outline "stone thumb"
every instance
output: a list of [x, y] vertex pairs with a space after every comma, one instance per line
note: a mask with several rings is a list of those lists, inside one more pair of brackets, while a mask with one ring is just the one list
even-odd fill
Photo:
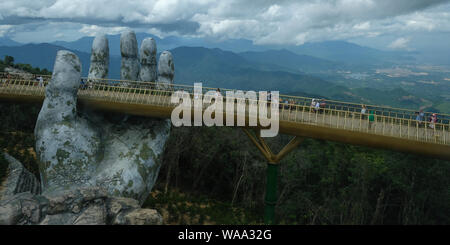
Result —
[[51, 81], [46, 88], [46, 94], [44, 102], [38, 117], [38, 120], [36, 126], [36, 130], [42, 127], [49, 126], [45, 124], [69, 123], [74, 120], [76, 115], [77, 95], [81, 77], [81, 64], [79, 59], [73, 52], [62, 50], [57, 53]]

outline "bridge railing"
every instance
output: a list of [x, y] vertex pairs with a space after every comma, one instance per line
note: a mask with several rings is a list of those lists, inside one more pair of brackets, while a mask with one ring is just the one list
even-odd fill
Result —
[[42, 83], [38, 81], [34, 80], [14, 79], [0, 79], [0, 93], [3, 94], [24, 95], [27, 96], [31, 95], [36, 96], [44, 96], [45, 92], [45, 87], [48, 83], [48, 81], [42, 82]]
[[[414, 110], [399, 108], [395, 108], [387, 106], [382, 106], [366, 104], [367, 112], [372, 111], [377, 115], [384, 116], [407, 119], [416, 119], [418, 110]], [[87, 87], [88, 80], [93, 83], [106, 84], [117, 86], [125, 84], [130, 87], [155, 87], [156, 83], [152, 82], [147, 82], [111, 79], [94, 79], [82, 78], [80, 82], [86, 84], [82, 87]], [[316, 99], [317, 101], [324, 102], [322, 108], [333, 109], [346, 110], [350, 112], [354, 112], [361, 111], [363, 104], [321, 99]], [[27, 73], [0, 73], [0, 79], [2, 80], [6, 79], [27, 80], [34, 80], [38, 81], [38, 77], [41, 76], [46, 84], [50, 82], [51, 76], [49, 75], [38, 75]], [[300, 96], [280, 95], [281, 102], [289, 101], [289, 104], [310, 105], [313, 98], [302, 97]], [[184, 85], [178, 84], [176, 85], [166, 85], [165, 87], [173, 90], [182, 89], [191, 93], [192, 93], [193, 85]], [[450, 115], [442, 113], [438, 113], [438, 120], [445, 124], [450, 123]], [[425, 121], [430, 118], [433, 112], [424, 112], [424, 117], [421, 119]], [[203, 93], [214, 90], [218, 88], [203, 87]], [[232, 89], [220, 88], [224, 94], [228, 91], [237, 91]]]
[[[418, 111], [400, 108], [396, 108], [385, 106], [372, 105], [366, 104], [367, 112], [372, 111], [377, 115], [381, 115], [386, 116], [407, 119], [417, 119]], [[84, 82], [84, 86], [79, 86], [86, 88], [89, 80], [91, 83], [110, 84], [108, 85], [120, 86], [126, 84], [130, 87], [155, 87], [156, 83], [152, 82], [147, 82], [111, 79], [94, 79], [82, 78], [81, 83]], [[363, 104], [321, 99], [315, 99], [323, 104], [322, 108], [345, 110], [352, 112], [361, 111]], [[28, 76], [31, 76], [38, 81], [39, 76], [43, 77], [44, 82], [47, 83], [51, 80], [51, 75], [39, 75], [19, 73], [0, 73], [0, 78], [4, 79], [9, 76], [12, 79], [24, 79]], [[280, 95], [281, 102], [289, 101], [290, 104], [310, 105], [313, 98], [310, 98], [298, 96]], [[194, 86], [177, 84], [178, 85], [167, 85], [166, 88], [172, 88], [172, 90], [182, 89], [191, 93]], [[450, 122], [450, 115], [439, 113], [438, 118], [439, 121], [445, 124]], [[430, 118], [433, 112], [424, 112], [424, 117], [421, 119], [425, 121]], [[213, 90], [217, 88], [203, 87], [203, 93]], [[228, 91], [237, 91], [235, 90], [221, 88], [221, 90], [224, 94]]]
[[437, 123], [433, 123], [426, 121], [417, 121], [413, 119], [401, 118], [397, 118], [381, 115], [372, 115], [363, 114], [358, 111], [354, 112], [346, 110], [340, 110], [324, 108], [316, 111], [309, 106], [297, 105], [293, 104], [289, 106], [283, 105], [280, 111], [280, 120], [285, 120], [305, 123], [362, 132], [368, 133], [402, 138], [406, 138], [414, 140], [444, 144], [450, 144], [450, 124]]
[[[373, 111], [375, 115], [393, 117], [407, 119], [416, 119], [418, 111], [406, 109], [383, 106], [371, 105], [366, 105], [367, 111], [365, 112], [369, 115], [369, 111]], [[317, 101], [324, 102], [322, 108], [344, 110], [351, 112], [361, 111], [363, 104], [337, 101], [332, 100], [316, 99]], [[122, 83], [126, 83], [131, 87], [155, 87], [157, 83], [151, 82], [145, 82], [121, 80], [109, 79], [96, 79], [95, 82], [100, 83], [114, 84], [118, 86]], [[313, 98], [302, 97], [298, 96], [280, 95], [281, 102], [288, 101], [289, 104], [297, 104], [305, 106], [310, 105]], [[179, 90], [183, 90], [193, 94], [193, 86], [191, 85], [172, 84], [166, 86], [174, 91]], [[438, 120], [445, 124], [450, 122], [450, 115], [438, 113]], [[218, 88], [202, 87], [202, 92], [203, 94], [209, 91], [214, 91]], [[434, 112], [424, 112], [424, 116], [422, 120], [428, 120], [433, 113]], [[232, 89], [220, 88], [221, 92], [224, 96], [227, 91], [237, 91]]]
[[[305, 100], [303, 104], [297, 104], [293, 103], [289, 104], [279, 103], [280, 117], [280, 121], [288, 121], [311, 124], [362, 132], [410, 139], [431, 142], [442, 144], [449, 144], [449, 130], [450, 124], [438, 123], [433, 123], [426, 121], [416, 121], [413, 117], [407, 118], [397, 117], [387, 114], [363, 114], [358, 110], [342, 107], [338, 109], [330, 108], [320, 108], [316, 112], [316, 109], [311, 107]], [[125, 87], [120, 83], [113, 85], [106, 83], [96, 83], [86, 90], [92, 90], [95, 96], [95, 91], [118, 92], [111, 96], [117, 100], [124, 101], [130, 103], [151, 103], [166, 106], [176, 106], [170, 103], [169, 97], [175, 91], [183, 91], [188, 92], [192, 100], [195, 97], [192, 86], [172, 84], [163, 89], [158, 89], [158, 83], [148, 83], [138, 84], [130, 83]], [[247, 99], [245, 103], [257, 105], [260, 101]], [[203, 93], [207, 91], [215, 91], [210, 88], [204, 88]], [[203, 104], [203, 110], [210, 105]], [[150, 97], [156, 98], [154, 100], [145, 100]]]
[[5, 72], [0, 72], [0, 79], [8, 79], [27, 80], [34, 80], [38, 81], [39, 77], [42, 77], [44, 81], [48, 81], [50, 80], [52, 76], [50, 75], [46, 75], [27, 73], [23, 73]]
[[[417, 109], [417, 111], [406, 109], [389, 107], [385, 106], [367, 105], [366, 103], [366, 112], [368, 115], [371, 110], [376, 115], [415, 120], [419, 112]], [[363, 104], [360, 104], [345, 102], [329, 100], [315, 99], [321, 103], [324, 102], [324, 106], [321, 106], [321, 108], [334, 109], [342, 110], [352, 112], [360, 112], [363, 107]], [[287, 96], [284, 95], [280, 96], [283, 100], [294, 101], [295, 104], [307, 105], [311, 104], [313, 98], [300, 97], [294, 96]], [[447, 125], [450, 121], [450, 115], [442, 113], [437, 113], [438, 117], [438, 120]], [[434, 112], [424, 112], [424, 115], [421, 121], [425, 121], [429, 119]]]
[[[286, 100], [291, 102], [279, 104], [280, 120], [318, 125], [376, 134], [405, 138], [442, 144], [450, 144], [449, 140], [450, 122], [442, 120], [436, 123], [425, 121], [416, 121], [414, 117], [406, 116], [409, 111], [392, 112], [388, 111], [376, 111], [373, 115], [361, 113], [360, 109], [351, 106], [330, 104], [317, 110], [310, 105], [309, 98], [286, 96], [280, 95], [282, 101]], [[120, 81], [119, 80], [99, 79], [95, 80], [84, 78], [80, 82], [79, 95], [98, 98], [106, 100], [130, 103], [151, 104], [175, 107], [170, 102], [170, 95], [175, 91], [185, 91], [194, 99], [193, 86], [174, 84], [163, 84], [152, 82]], [[0, 93], [8, 94], [44, 96], [45, 88], [49, 81], [41, 83], [35, 80], [7, 79], [0, 79]], [[215, 91], [214, 88], [203, 87], [203, 94], [207, 91]], [[247, 104], [258, 104], [258, 100], [247, 100]], [[222, 94], [232, 90], [221, 89]], [[209, 105], [203, 104], [204, 109]]]

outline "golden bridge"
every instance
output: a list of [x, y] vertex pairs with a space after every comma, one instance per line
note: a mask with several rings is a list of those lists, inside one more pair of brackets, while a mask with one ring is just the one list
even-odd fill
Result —
[[[427, 155], [441, 159], [450, 160], [450, 115], [438, 114], [439, 121], [434, 123], [426, 120], [432, 113], [425, 113], [424, 121], [416, 121], [416, 112], [411, 110], [371, 105], [366, 105], [367, 110], [366, 114], [361, 113], [362, 104], [351, 103], [328, 100], [324, 100], [325, 105], [317, 111], [311, 107], [311, 98], [284, 95], [280, 95], [279, 120], [279, 129], [280, 133], [297, 136], [289, 146], [277, 155], [273, 154], [259, 135], [253, 136], [248, 130], [244, 129], [258, 148], [269, 161], [275, 163], [292, 148], [300, 143], [301, 138], [307, 137], [405, 152]], [[170, 118], [176, 104], [171, 103], [170, 97], [174, 91], [186, 91], [193, 97], [193, 86], [176, 84], [171, 84], [159, 87], [157, 83], [106, 79], [96, 79], [93, 83], [86, 78], [82, 78], [78, 92], [78, 103], [86, 104], [91, 108], [143, 116], [162, 118]], [[43, 81], [16, 76], [5, 77], [0, 80], [0, 99], [22, 102], [42, 102], [45, 97], [45, 87], [50, 81], [50, 76], [43, 76]], [[203, 87], [203, 92], [214, 90], [214, 88]], [[247, 100], [247, 104], [259, 102]], [[203, 105], [204, 111], [208, 105]], [[230, 91], [223, 88], [223, 92]], [[371, 117], [369, 111], [374, 112]]]
[[[404, 152], [426, 155], [436, 158], [450, 160], [450, 115], [440, 114], [437, 122], [427, 121], [431, 114], [426, 112], [422, 120], [416, 120], [417, 112], [411, 110], [372, 105], [365, 105], [367, 109], [366, 113], [362, 113], [362, 104], [351, 103], [328, 100], [320, 100], [323, 104], [318, 108], [311, 107], [312, 98], [294, 96], [280, 95], [279, 114], [279, 133], [295, 136], [277, 155], [273, 153], [260, 134], [261, 125], [254, 127], [241, 127], [268, 161], [266, 187], [264, 219], [266, 224], [273, 224], [274, 220], [276, 200], [277, 168], [279, 161], [302, 142], [307, 137]], [[79, 103], [90, 108], [142, 116], [162, 118], [171, 118], [172, 111], [178, 104], [171, 102], [171, 97], [175, 90], [187, 92], [194, 98], [194, 86], [175, 84], [163, 84], [148, 82], [102, 79], [93, 79], [81, 78], [77, 96]], [[29, 78], [17, 75], [4, 75], [0, 80], [0, 99], [21, 102], [36, 102], [41, 103], [45, 98], [45, 88], [51, 80], [51, 76], [42, 76], [43, 79]], [[255, 105], [268, 102], [246, 99], [246, 106]], [[202, 94], [216, 89], [202, 87]], [[253, 115], [245, 114], [246, 126]], [[210, 106], [206, 103], [202, 103], [202, 113]], [[191, 118], [194, 118], [195, 107], [191, 106]], [[235, 112], [234, 123], [238, 120]], [[223, 92], [232, 91], [224, 88]], [[228, 115], [222, 115], [225, 120]], [[256, 133], [250, 131], [254, 128]]]

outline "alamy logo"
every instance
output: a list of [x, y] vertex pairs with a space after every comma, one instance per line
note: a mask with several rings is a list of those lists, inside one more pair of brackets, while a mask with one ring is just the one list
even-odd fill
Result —
[[261, 126], [261, 137], [273, 137], [278, 135], [279, 127], [279, 91], [272, 91], [268, 93], [265, 91], [260, 91], [258, 97], [256, 92], [252, 91], [226, 91], [225, 97], [221, 94], [220, 90], [214, 91], [209, 91], [203, 94], [202, 83], [194, 83], [194, 91], [193, 95], [185, 91], [177, 91], [171, 95], [171, 103], [178, 104], [172, 112], [171, 117], [172, 124], [176, 127], [183, 126], [192, 126], [224, 126], [224, 116], [226, 126]]

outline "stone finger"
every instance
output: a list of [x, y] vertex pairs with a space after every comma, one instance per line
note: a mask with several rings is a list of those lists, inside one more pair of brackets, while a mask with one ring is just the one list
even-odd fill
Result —
[[174, 83], [173, 82], [174, 76], [174, 64], [172, 55], [169, 51], [165, 51], [161, 53], [158, 64], [158, 79], [157, 84], [158, 88], [166, 89], [170, 88], [170, 84]]
[[155, 40], [152, 38], [147, 38], [142, 41], [140, 49], [140, 63], [141, 65], [139, 79], [140, 81], [155, 82], [157, 78], [157, 66], [156, 57], [157, 49]]
[[137, 81], [139, 74], [139, 63], [137, 55], [137, 43], [136, 36], [134, 31], [126, 31], [121, 34], [120, 41], [121, 57], [122, 55], [121, 64], [121, 80], [128, 80]]
[[94, 38], [92, 46], [91, 53], [91, 62], [88, 76], [89, 80], [96, 79], [103, 79], [107, 78], [108, 74], [109, 64], [109, 49], [108, 40], [105, 35], [101, 35]]

